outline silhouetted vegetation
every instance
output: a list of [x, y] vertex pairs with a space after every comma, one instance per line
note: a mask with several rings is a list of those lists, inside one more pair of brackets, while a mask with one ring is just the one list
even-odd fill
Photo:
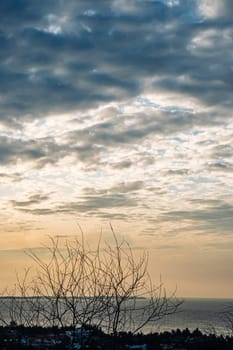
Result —
[[187, 329], [183, 330], [178, 329], [170, 332], [143, 334], [144, 333], [133, 334], [130, 332], [121, 332], [116, 335], [112, 334], [107, 334], [103, 332], [97, 327], [82, 327], [75, 330], [69, 327], [60, 328], [56, 327], [28, 327], [12, 325], [7, 327], [0, 327], [0, 349], [5, 350], [25, 349], [23, 350], [39, 349], [43, 350], [50, 349], [58, 350], [67, 349], [77, 349], [104, 350], [115, 349], [124, 350], [128, 349], [149, 350], [170, 350], [174, 349], [191, 350], [232, 350], [233, 346], [233, 338], [229, 336], [225, 337], [212, 334], [207, 335], [202, 333], [197, 329], [191, 332]]
[[95, 249], [89, 247], [82, 234], [81, 239], [67, 240], [63, 241], [58, 238], [50, 238], [50, 244], [43, 249], [46, 253], [46, 259], [33, 250], [27, 252], [37, 266], [33, 273], [28, 268], [23, 277], [17, 276], [15, 290], [7, 294], [16, 295], [9, 300], [1, 299], [0, 312], [0, 320], [4, 326], [11, 322], [29, 327], [35, 326], [54, 327], [64, 327], [68, 325], [75, 329], [83, 324], [100, 327], [108, 334], [117, 334], [121, 331], [129, 331], [136, 333], [147, 324], [156, 325], [157, 321], [168, 315], [175, 313], [181, 302], [175, 297], [175, 293], [168, 295], [161, 281], [155, 287], [147, 270], [148, 264], [148, 255], [145, 251], [137, 259], [129, 244], [124, 240], [118, 240], [111, 227], [113, 240], [112, 245], [99, 241]]
[[[103, 245], [99, 242], [95, 250], [91, 249], [85, 242], [83, 237], [79, 240], [61, 242], [59, 238], [51, 239], [50, 246], [45, 246], [48, 258], [44, 259], [34, 251], [27, 252], [36, 264], [36, 271], [32, 275], [30, 270], [26, 270], [22, 279], [18, 276], [14, 291], [10, 297], [0, 298], [0, 313], [0, 349], [4, 350], [23, 349], [58, 349], [80, 349], [107, 350], [111, 349], [164, 350], [180, 349], [185, 350], [221, 350], [233, 350], [232, 334], [224, 337], [213, 334], [205, 335], [199, 330], [191, 331], [187, 329], [160, 333], [143, 334], [138, 332], [146, 325], [150, 324], [156, 328], [157, 322], [165, 316], [175, 312], [182, 301], [175, 299], [175, 294], [168, 296], [161, 282], [155, 287], [147, 271], [148, 261], [148, 256], [145, 252], [136, 260], [131, 248], [127, 242], [118, 240], [113, 232], [114, 245], [107, 244]], [[232, 309], [221, 315], [228, 321], [228, 325], [232, 330]]]

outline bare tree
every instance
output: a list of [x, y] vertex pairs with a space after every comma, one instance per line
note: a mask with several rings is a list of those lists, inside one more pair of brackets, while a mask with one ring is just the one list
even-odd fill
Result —
[[[95, 315], [99, 314], [104, 306], [101, 286], [99, 282], [100, 278], [100, 270], [98, 269], [99, 255], [99, 250], [96, 252], [86, 248], [84, 240], [82, 235], [81, 241], [77, 239], [66, 241], [63, 246], [58, 238], [50, 238], [50, 245], [45, 247], [50, 259], [43, 259], [34, 251], [28, 251], [27, 253], [33, 260], [36, 264], [37, 268], [36, 272], [30, 282], [30, 288], [26, 288], [18, 281], [22, 295], [25, 290], [28, 294], [23, 296], [31, 300], [31, 306], [33, 310], [38, 309], [37, 305], [40, 305], [39, 320], [46, 324], [63, 327], [67, 325], [74, 327], [91, 324]], [[31, 299], [28, 293], [32, 293], [35, 297]]]
[[114, 238], [114, 246], [106, 245], [100, 264], [100, 269], [103, 274], [105, 283], [102, 288], [107, 298], [106, 310], [107, 314], [105, 318], [106, 323], [104, 327], [108, 332], [116, 334], [120, 331], [129, 331], [136, 333], [147, 325], [156, 326], [156, 322], [166, 316], [174, 313], [182, 302], [175, 297], [175, 293], [167, 297], [166, 291], [161, 281], [157, 286], [154, 285], [148, 272], [148, 253], [144, 251], [137, 260], [129, 243], [123, 240], [119, 242], [111, 226], [112, 233]]
[[74, 328], [84, 325], [94, 325], [103, 328], [104, 332], [116, 334], [120, 331], [126, 331], [137, 332], [147, 325], [156, 326], [156, 322], [166, 316], [175, 312], [182, 302], [176, 298], [174, 293], [168, 297], [161, 281], [155, 287], [148, 272], [148, 254], [144, 251], [138, 259], [129, 244], [124, 240], [118, 240], [111, 226], [114, 244], [109, 244], [99, 241], [95, 249], [91, 249], [86, 243], [82, 234], [81, 239], [68, 240], [63, 242], [58, 238], [50, 238], [50, 244], [46, 246], [47, 258], [43, 258], [33, 250], [27, 252], [36, 265], [36, 271], [26, 270], [23, 278], [17, 277], [17, 292], [20, 297], [18, 307], [14, 306], [15, 314], [11, 316], [11, 321], [28, 325], [56, 326], [61, 327], [70, 325]]

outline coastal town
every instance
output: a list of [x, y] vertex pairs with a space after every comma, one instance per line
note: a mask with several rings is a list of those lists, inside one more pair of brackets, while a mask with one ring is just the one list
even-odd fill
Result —
[[169, 332], [145, 334], [141, 333], [135, 335], [131, 333], [123, 332], [116, 334], [105, 334], [102, 330], [95, 327], [81, 327], [76, 329], [68, 328], [54, 328], [32, 327], [17, 326], [15, 323], [5, 327], [0, 327], [0, 346], [1, 350], [46, 350], [50, 349], [59, 350], [71, 350], [75, 349], [80, 350], [84, 349], [95, 350], [105, 350], [109, 349], [124, 350], [209, 350], [207, 349], [216, 350], [232, 350], [233, 346], [233, 337], [229, 335], [224, 337], [214, 334], [204, 334], [199, 330], [190, 331], [189, 329], [181, 330], [177, 329]]

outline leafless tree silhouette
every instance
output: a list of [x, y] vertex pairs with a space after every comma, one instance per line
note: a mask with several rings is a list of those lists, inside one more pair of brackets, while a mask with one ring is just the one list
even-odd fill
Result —
[[[102, 328], [105, 332], [116, 334], [120, 331], [129, 331], [136, 333], [148, 324], [153, 328], [158, 320], [177, 311], [181, 301], [176, 298], [174, 293], [168, 296], [161, 281], [155, 287], [148, 272], [148, 254], [144, 251], [138, 259], [129, 244], [124, 240], [119, 240], [111, 227], [113, 238], [113, 244], [102, 243], [101, 238], [94, 250], [85, 241], [83, 233], [81, 239], [67, 240], [63, 242], [58, 238], [50, 238], [50, 244], [45, 247], [47, 258], [43, 258], [33, 250], [27, 252], [36, 265], [36, 271], [26, 270], [23, 277], [17, 276], [15, 291], [15, 297], [11, 299], [11, 305], [8, 301], [9, 319], [13, 322], [30, 326], [56, 326], [61, 327], [69, 325], [75, 328], [82, 325], [94, 325]], [[0, 315], [0, 321], [4, 319], [3, 315]]]

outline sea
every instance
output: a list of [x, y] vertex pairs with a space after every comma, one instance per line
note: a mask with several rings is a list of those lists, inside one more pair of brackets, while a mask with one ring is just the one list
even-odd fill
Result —
[[[198, 328], [202, 333], [209, 334], [226, 335], [233, 334], [232, 324], [230, 330], [223, 314], [231, 309], [233, 318], [233, 299], [212, 299], [190, 298], [185, 298], [175, 314], [166, 317], [154, 323], [148, 324], [141, 329], [142, 333], [160, 332], [176, 330], [178, 329], [183, 330], [187, 328], [192, 331]], [[4, 316], [4, 305], [12, 300], [7, 301], [8, 298], [0, 299], [0, 318]], [[139, 303], [143, 303], [142, 299]], [[10, 315], [6, 315], [6, 319]], [[0, 322], [2, 325], [1, 319]]]
[[[228, 310], [233, 310], [233, 299], [220, 299], [184, 298], [183, 303], [175, 314], [168, 316], [160, 321], [157, 327], [157, 330], [162, 332], [165, 331], [169, 331], [178, 329], [182, 330], [187, 328], [192, 331], [198, 328], [202, 332], [206, 334], [214, 333], [218, 335], [226, 335], [233, 331], [233, 329], [229, 329], [229, 326], [226, 319], [225, 314]], [[146, 326], [143, 331], [147, 333], [151, 331], [150, 326]]]

